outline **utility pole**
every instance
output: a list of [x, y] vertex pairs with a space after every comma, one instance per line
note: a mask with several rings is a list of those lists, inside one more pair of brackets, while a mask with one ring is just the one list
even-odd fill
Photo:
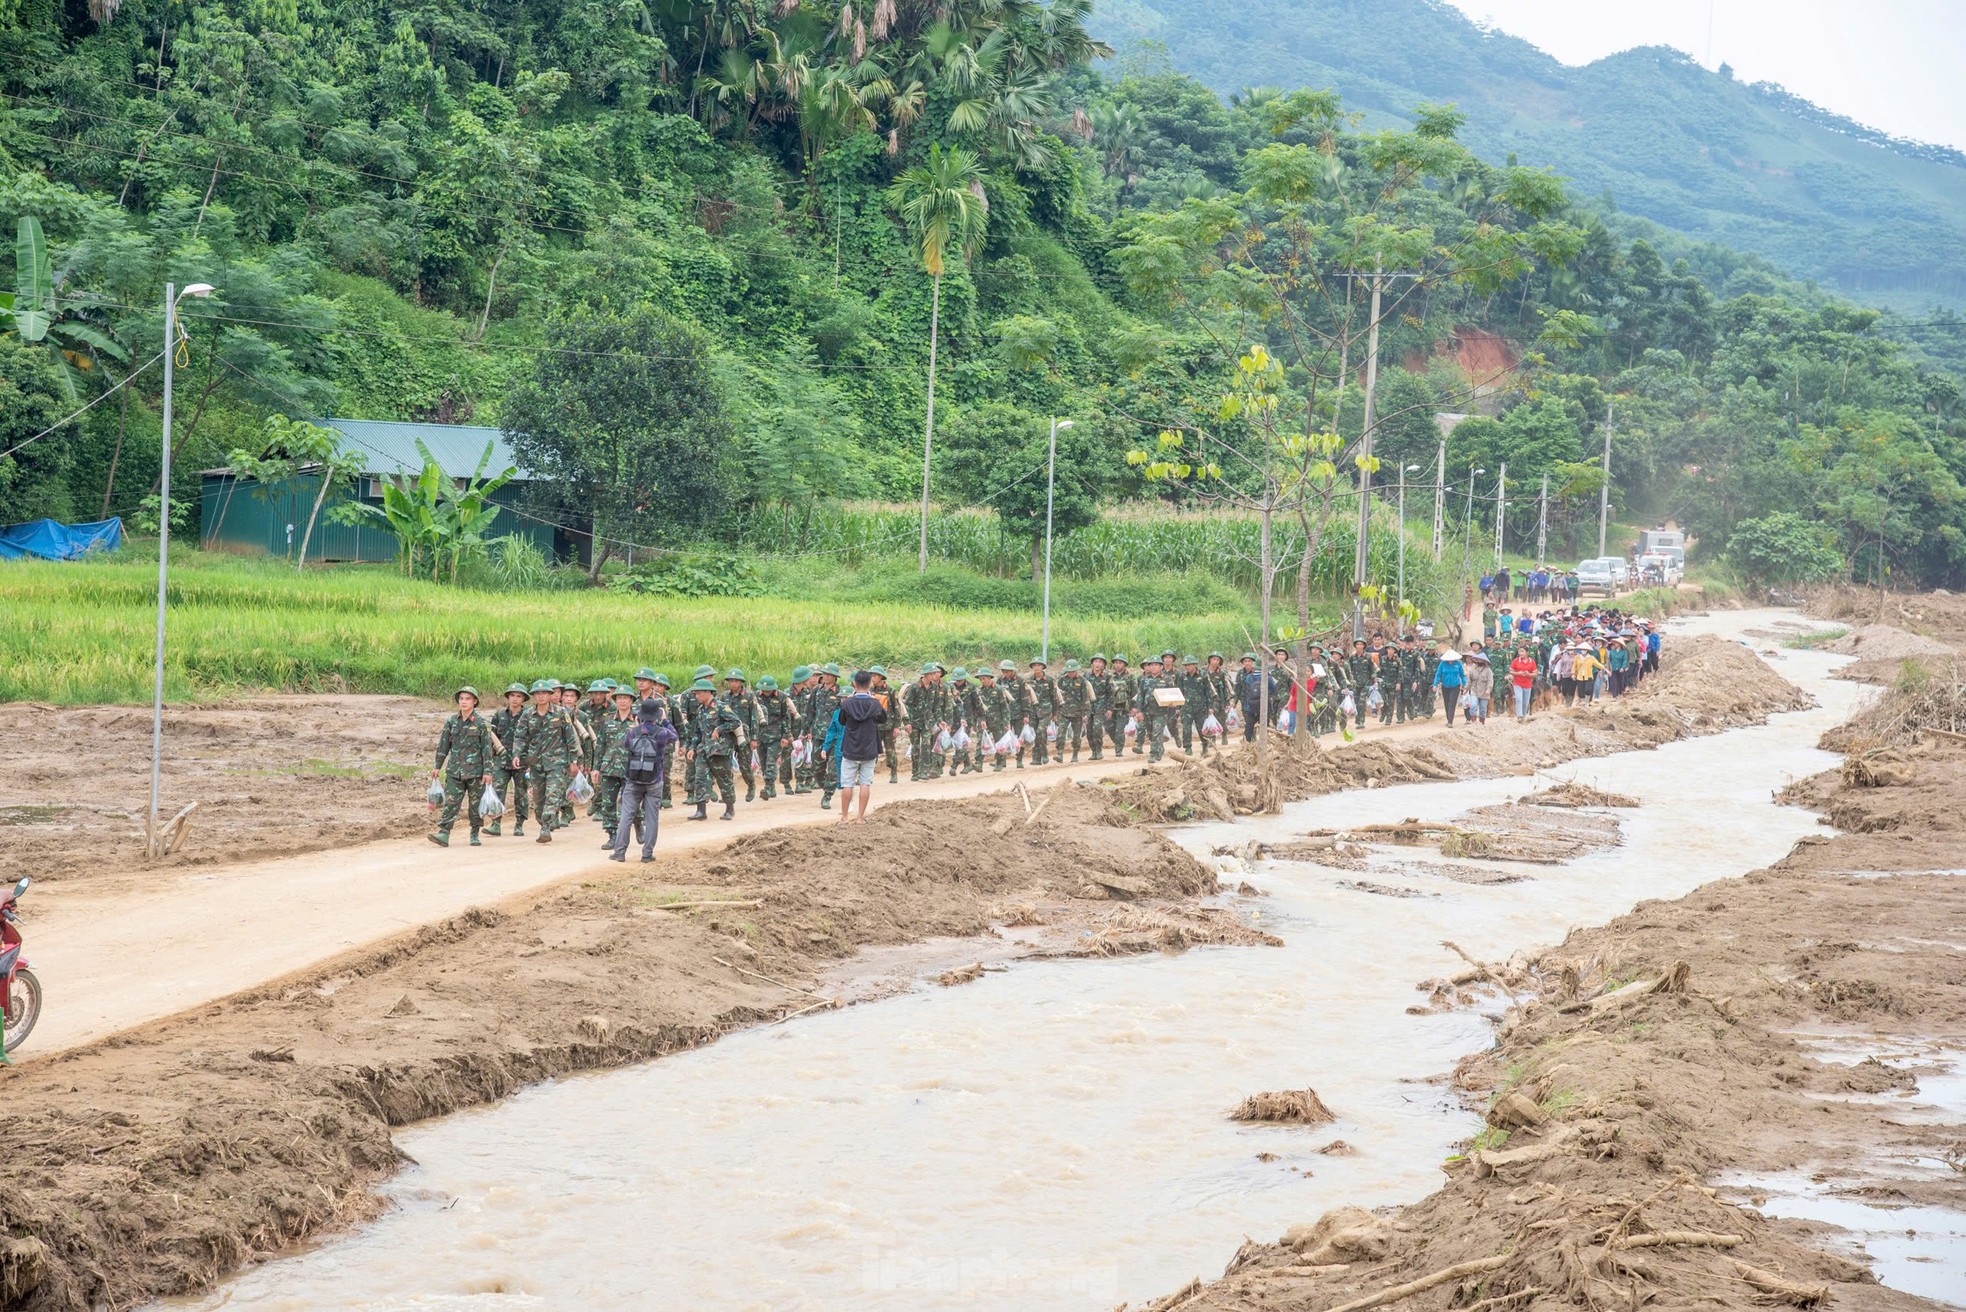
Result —
[[1397, 514], [1399, 525], [1398, 542], [1397, 589], [1397, 605], [1404, 610], [1405, 506], [1406, 475], [1410, 468], [1418, 468], [1402, 464], [1399, 473], [1397, 508]]
[[1362, 434], [1360, 451], [1359, 504], [1354, 576], [1354, 639], [1364, 637], [1362, 589], [1365, 585], [1368, 567], [1371, 472], [1370, 467], [1374, 436], [1376, 389], [1378, 369], [1380, 316], [1382, 301], [1382, 257], [1375, 257], [1375, 267], [1372, 279]]
[[1599, 530], [1597, 555], [1601, 557], [1605, 555], [1607, 539], [1611, 449], [1614, 427], [1615, 405], [1608, 404], [1604, 432], [1602, 459], [1602, 482], [1600, 496]]
[[1540, 570], [1545, 565], [1546, 555], [1548, 493], [1548, 475], [1546, 471], [1542, 478], [1539, 505], [1537, 545], [1537, 566]]
[[1446, 438], [1442, 437], [1439, 442], [1437, 460], [1436, 483], [1434, 501], [1432, 545], [1433, 556], [1436, 563], [1441, 561], [1443, 553], [1443, 519], [1445, 486], [1444, 475]]
[[1073, 428], [1073, 420], [1060, 420], [1053, 416], [1050, 422], [1047, 471], [1047, 496], [1041, 644], [1041, 658], [1048, 665], [1049, 604], [1051, 585], [1053, 530], [1053, 496], [1055, 485], [1055, 463], [1057, 435], [1060, 430]]
[[169, 535], [171, 507], [171, 460], [173, 440], [173, 402], [174, 358], [178, 344], [177, 306], [183, 296], [209, 297], [214, 288], [206, 283], [189, 284], [180, 293], [174, 284], [166, 283], [164, 341], [161, 461], [159, 480], [160, 501], [159, 558], [155, 643], [152, 763], [147, 835], [147, 850], [153, 860], [164, 855], [159, 825], [162, 713], [165, 678], [165, 646]]
[[1499, 464], [1496, 494], [1495, 552], [1496, 566], [1498, 570], [1503, 562], [1504, 538], [1506, 461]]

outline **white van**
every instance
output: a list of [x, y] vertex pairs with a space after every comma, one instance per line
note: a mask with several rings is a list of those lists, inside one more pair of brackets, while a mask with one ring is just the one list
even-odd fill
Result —
[[1684, 573], [1681, 563], [1667, 554], [1648, 554], [1640, 557], [1637, 562], [1641, 581], [1649, 585], [1676, 587], [1683, 579]]
[[1628, 568], [1623, 558], [1607, 556], [1581, 561], [1576, 569], [1580, 594], [1594, 591], [1613, 597], [1628, 584]]

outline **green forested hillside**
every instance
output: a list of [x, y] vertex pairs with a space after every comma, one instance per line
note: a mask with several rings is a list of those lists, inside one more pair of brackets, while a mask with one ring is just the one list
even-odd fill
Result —
[[[1427, 588], [1481, 565], [1503, 464], [1510, 545], [1531, 541], [1547, 476], [1552, 555], [1595, 549], [1596, 449], [1615, 417], [1613, 498], [1630, 515], [1677, 515], [1714, 558], [1738, 535], [1792, 546], [1795, 573], [1966, 580], [1966, 447], [1942, 321], [1926, 320], [1909, 348], [1886, 339], [1878, 314], [1799, 290], [1753, 258], [1712, 243], [1650, 242], [1578, 205], [1542, 156], [1481, 161], [1460, 113], [1426, 106], [1398, 125], [1315, 86], [1222, 99], [1185, 74], [1105, 58], [1083, 0], [420, 0], [402, 8], [370, 0], [0, 0], [0, 234], [21, 234], [0, 316], [0, 521], [122, 513], [141, 526], [160, 465], [159, 303], [166, 281], [217, 285], [184, 309], [173, 456], [180, 470], [292, 457], [290, 415], [501, 423], [531, 466], [553, 474], [533, 512], [592, 532], [600, 560], [636, 553], [639, 588], [742, 588], [742, 570], [670, 569], [676, 552], [789, 557], [772, 569], [914, 571], [913, 514], [855, 515], [843, 501], [918, 499], [933, 378], [932, 555], [996, 572], [1026, 569], [1044, 529], [1047, 420], [1064, 415], [1052, 509], [1058, 529], [1099, 547], [1058, 553], [1082, 577], [1191, 569], [1259, 585], [1257, 519], [1277, 520], [1271, 563], [1284, 610], [1344, 587], [1363, 469], [1378, 496], [1433, 474], [1439, 412], [1473, 413], [1447, 444], [1450, 555]], [[1086, 531], [1131, 502], [1211, 514], [1150, 533]], [[1364, 378], [1374, 271], [1384, 274], [1379, 376], [1368, 456]], [[1367, 567], [1374, 604], [1398, 593], [1385, 507]], [[998, 535], [966, 555], [947, 545], [992, 520]], [[1455, 341], [1488, 343], [1479, 369], [1451, 362]]]
[[1409, 119], [1421, 102], [1452, 102], [1469, 116], [1464, 138], [1485, 158], [1499, 160], [1512, 153], [1554, 167], [1583, 195], [1695, 239], [1731, 245], [1851, 298], [1920, 315], [1935, 305], [1966, 306], [1966, 157], [1954, 150], [1895, 141], [1764, 84], [1744, 85], [1664, 48], [1630, 50], [1580, 68], [1567, 67], [1518, 38], [1484, 30], [1441, 0], [1247, 0], [1227, 6], [1195, 0], [1116, 0], [1101, 7], [1094, 30], [1119, 47], [1142, 40], [1161, 43], [1174, 65], [1227, 95], [1249, 86], [1331, 87], [1372, 120]]

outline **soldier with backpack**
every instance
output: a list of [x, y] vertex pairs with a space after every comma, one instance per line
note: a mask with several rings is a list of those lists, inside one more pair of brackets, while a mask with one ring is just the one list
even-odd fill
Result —
[[642, 862], [651, 863], [658, 830], [660, 805], [664, 792], [667, 758], [677, 742], [677, 731], [663, 716], [663, 704], [652, 698], [640, 701], [636, 722], [616, 745], [622, 760], [623, 778], [611, 860], [624, 862], [631, 831], [641, 829]]

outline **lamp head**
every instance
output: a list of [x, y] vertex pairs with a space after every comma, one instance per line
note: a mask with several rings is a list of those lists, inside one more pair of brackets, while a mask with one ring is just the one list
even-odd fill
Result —
[[200, 282], [187, 285], [178, 294], [179, 299], [188, 296], [207, 298], [216, 290], [212, 284]]
[[1056, 427], [1061, 430], [1069, 429], [1074, 426], [1074, 421], [1070, 419], [1064, 419], [1056, 422]]

